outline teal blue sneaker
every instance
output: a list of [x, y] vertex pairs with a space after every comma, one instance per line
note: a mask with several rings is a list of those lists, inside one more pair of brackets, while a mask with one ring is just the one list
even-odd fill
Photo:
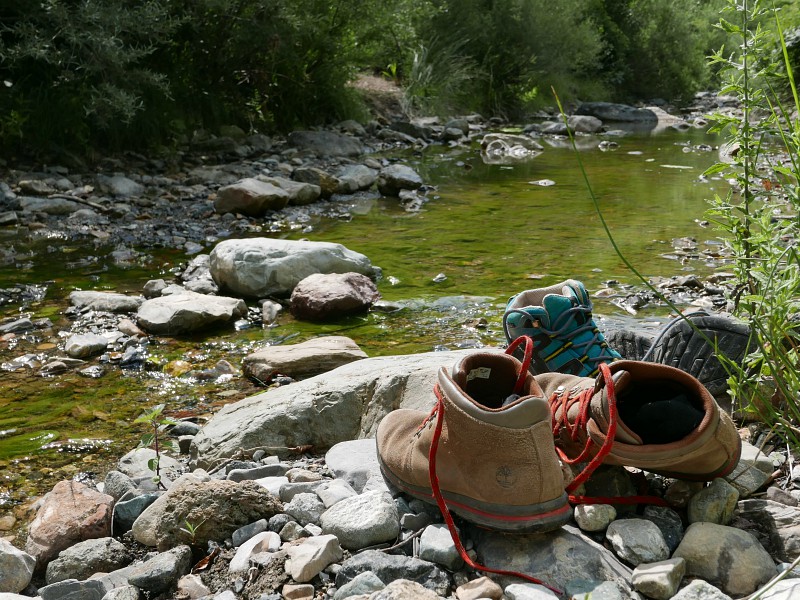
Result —
[[621, 358], [620, 354], [610, 347], [592, 317], [592, 303], [582, 283], [571, 279], [549, 287], [524, 291], [509, 299], [503, 319], [503, 325], [506, 338], [510, 342], [523, 335], [531, 337], [534, 342], [534, 356], [530, 369], [535, 374], [554, 372], [591, 377], [597, 376], [600, 364], [612, 362]]

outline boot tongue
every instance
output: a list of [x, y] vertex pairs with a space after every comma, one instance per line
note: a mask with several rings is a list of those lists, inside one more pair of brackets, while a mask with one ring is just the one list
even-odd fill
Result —
[[[607, 432], [609, 425], [608, 407], [606, 386], [604, 384], [601, 389], [595, 393], [590, 404], [592, 417], [603, 432]], [[639, 445], [643, 444], [642, 438], [630, 429], [621, 419], [618, 410], [617, 426], [615, 440], [625, 443]], [[632, 383], [632, 377], [628, 371], [621, 370], [613, 374], [613, 383], [617, 398], [619, 398], [621, 392]]]
[[563, 333], [568, 333], [575, 330], [578, 326], [584, 324], [586, 320], [584, 313], [578, 311], [569, 312], [575, 305], [575, 294], [571, 288], [565, 286], [563, 290], [565, 295], [550, 294], [545, 296], [543, 300], [543, 304], [544, 310], [549, 317], [549, 322], [544, 325], [550, 329], [559, 329], [564, 328]]

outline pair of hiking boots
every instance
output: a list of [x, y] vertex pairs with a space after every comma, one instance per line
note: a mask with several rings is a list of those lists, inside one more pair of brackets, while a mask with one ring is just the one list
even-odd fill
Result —
[[[541, 532], [556, 529], [571, 519], [570, 502], [592, 501], [572, 495], [600, 464], [631, 466], [673, 478], [704, 481], [729, 474], [739, 461], [741, 442], [731, 418], [717, 404], [710, 392], [695, 376], [669, 364], [625, 359], [610, 347], [592, 319], [590, 302], [583, 285], [572, 279], [556, 286], [524, 292], [511, 299], [504, 318], [504, 327], [510, 343], [505, 353], [486, 351], [473, 353], [460, 360], [451, 370], [440, 369], [434, 391], [437, 400], [430, 414], [401, 408], [384, 417], [377, 431], [378, 458], [385, 478], [399, 490], [425, 501], [437, 503], [447, 521], [450, 511], [480, 526], [508, 532]], [[565, 482], [560, 463], [585, 467], [572, 481]], [[659, 339], [654, 344], [670, 345], [668, 340]]]

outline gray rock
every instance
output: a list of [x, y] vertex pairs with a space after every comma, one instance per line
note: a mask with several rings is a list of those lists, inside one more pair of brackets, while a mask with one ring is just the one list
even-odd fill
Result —
[[271, 477], [279, 477], [284, 475], [289, 469], [289, 465], [282, 463], [262, 465], [251, 468], [243, 468], [233, 469], [229, 471], [226, 478], [232, 481], [256, 480]]
[[[121, 473], [133, 479], [144, 477], [151, 477], [156, 474], [151, 470], [149, 465], [150, 461], [157, 457], [155, 450], [150, 448], [135, 448], [120, 458], [117, 464], [117, 470]], [[162, 477], [166, 477], [171, 480], [176, 480], [183, 470], [183, 465], [178, 461], [166, 455], [162, 452], [159, 457], [159, 469]]]
[[651, 110], [631, 107], [631, 106], [606, 102], [586, 102], [581, 104], [575, 112], [579, 115], [590, 115], [596, 117], [602, 121], [619, 122], [653, 123], [655, 125], [658, 120], [657, 115]]
[[128, 498], [121, 499], [115, 503], [113, 511], [112, 526], [112, 532], [114, 536], [119, 536], [130, 530], [138, 517], [160, 496], [161, 492], [153, 492], [149, 493], [139, 493]]
[[[599, 581], [616, 581], [626, 585], [631, 575], [631, 570], [620, 562], [613, 553], [585, 536], [575, 527], [566, 525], [555, 531], [536, 535], [509, 535], [483, 530], [475, 530], [474, 536], [478, 562], [488, 567], [515, 571], [531, 575], [554, 587], [560, 587], [565, 582], [581, 579]], [[569, 556], [570, 560], [563, 560], [564, 556]]]
[[136, 586], [126, 585], [121, 587], [110, 589], [101, 600], [140, 600], [140, 590]]
[[299, 281], [314, 273], [341, 273], [354, 272], [369, 275], [374, 271], [368, 257], [335, 243], [299, 241], [263, 238], [221, 241], [211, 252], [210, 270], [213, 277], [222, 290], [228, 290], [238, 296], [259, 298], [272, 295], [289, 295]]
[[102, 582], [96, 580], [78, 581], [73, 579], [62, 581], [41, 587], [38, 590], [39, 597], [43, 600], [102, 600], [106, 593], [106, 589]]
[[588, 115], [572, 115], [568, 117], [568, 124], [569, 128], [578, 133], [596, 133], [602, 129], [603, 125], [602, 121], [596, 117]]
[[486, 164], [503, 164], [520, 160], [526, 160], [538, 156], [543, 150], [542, 146], [530, 136], [500, 133], [490, 133], [483, 136], [481, 140], [481, 157]]
[[325, 131], [293, 131], [288, 136], [287, 140], [289, 144], [302, 150], [308, 150], [320, 156], [338, 156], [354, 157], [363, 153], [362, 143], [356, 138]]
[[399, 518], [396, 507], [390, 495], [382, 492], [368, 492], [357, 496], [344, 499], [330, 507], [320, 516], [319, 523], [325, 533], [336, 535], [343, 547], [349, 549], [359, 549], [380, 543], [395, 540], [399, 532]]
[[566, 586], [566, 593], [570, 600], [641, 600], [640, 596], [637, 594], [625, 583], [617, 581], [606, 581], [577, 580], [569, 582]]
[[461, 134], [465, 136], [469, 135], [470, 129], [469, 122], [467, 119], [458, 118], [452, 119], [446, 122], [444, 126], [444, 130], [451, 129], [455, 129], [459, 130]]
[[380, 299], [380, 295], [375, 284], [365, 275], [353, 272], [349, 273], [318, 273], [312, 274], [298, 282], [292, 292], [290, 300], [290, 310], [295, 317], [302, 320], [321, 321], [366, 312], [370, 306]]
[[262, 305], [262, 320], [265, 325], [269, 325], [275, 322], [280, 314], [283, 310], [283, 306], [279, 303], [268, 300], [265, 300]]
[[88, 308], [93, 310], [117, 313], [127, 313], [137, 311], [144, 301], [144, 298], [140, 296], [129, 296], [122, 294], [105, 292], [87, 291], [72, 291], [69, 296], [70, 303], [78, 309]]
[[432, 563], [415, 558], [398, 555], [390, 555], [374, 550], [368, 550], [359, 553], [344, 561], [335, 578], [337, 588], [341, 588], [362, 572], [371, 571], [382, 581], [387, 584], [399, 579], [403, 579], [416, 582], [439, 595], [443, 596], [448, 595], [451, 583], [448, 573]]
[[789, 562], [800, 556], [800, 509], [775, 502], [770, 500], [754, 499], [747, 499], [739, 502], [737, 516], [757, 524], [759, 533], [764, 535], [767, 539], [766, 543], [771, 555], [781, 560]]
[[765, 485], [769, 479], [770, 475], [758, 468], [743, 461], [740, 461], [734, 470], [728, 475], [724, 479], [738, 490], [741, 498], [745, 498], [753, 494]]
[[179, 579], [190, 571], [192, 564], [192, 552], [188, 546], [179, 546], [165, 552], [161, 552], [154, 557], [137, 566], [133, 567], [128, 577], [130, 584], [154, 594], [161, 593], [175, 587]]
[[177, 592], [180, 596], [192, 599], [200, 598], [211, 594], [210, 590], [202, 581], [201, 576], [194, 574], [189, 574], [180, 578], [177, 585]]
[[322, 501], [325, 507], [329, 508], [340, 501], [358, 494], [352, 486], [346, 481], [342, 479], [335, 479], [322, 482], [315, 490], [316, 494]]
[[369, 596], [369, 600], [443, 600], [441, 596], [435, 592], [426, 588], [419, 583], [405, 579], [397, 579], [390, 583], [383, 589], [373, 593]]
[[323, 198], [328, 198], [338, 191], [340, 183], [338, 178], [316, 167], [299, 167], [292, 172], [292, 178], [296, 181], [314, 185], [320, 189], [319, 195]]
[[108, 494], [118, 501], [127, 493], [136, 490], [136, 485], [128, 475], [116, 470], [110, 470], [107, 474], [104, 480], [104, 492]]
[[366, 571], [355, 576], [352, 580], [345, 584], [334, 593], [334, 600], [343, 600], [352, 596], [367, 595], [373, 592], [383, 589], [385, 585], [377, 575], [371, 571]]
[[122, 197], [137, 196], [143, 194], [145, 189], [143, 185], [132, 180], [122, 175], [115, 175], [111, 177], [100, 177], [101, 184], [113, 195]]
[[274, 185], [287, 192], [289, 196], [288, 200], [288, 204], [297, 206], [310, 204], [317, 201], [321, 195], [321, 190], [320, 186], [309, 183], [293, 180], [281, 177], [271, 177], [259, 176], [258, 179]]
[[327, 467], [333, 472], [336, 477], [349, 483], [356, 492], [361, 493], [367, 481], [374, 476], [382, 477], [377, 454], [377, 446], [373, 437], [369, 439], [343, 441], [335, 445], [326, 453], [325, 460]]
[[714, 479], [706, 488], [696, 494], [690, 499], [688, 507], [688, 523], [705, 522], [727, 525], [731, 521], [739, 496], [738, 490], [723, 479]]
[[624, 519], [611, 522], [606, 531], [606, 539], [611, 545], [618, 557], [626, 562], [635, 566], [644, 563], [651, 563], [666, 560], [670, 554], [669, 549], [660, 530], [653, 522], [643, 519]]
[[345, 194], [352, 194], [358, 191], [369, 189], [376, 181], [378, 177], [378, 171], [362, 164], [344, 166], [337, 174], [338, 183], [337, 192]]
[[26, 212], [40, 212], [55, 216], [68, 215], [75, 212], [81, 208], [81, 204], [62, 198], [42, 198], [36, 197], [22, 196], [18, 198], [20, 208]]
[[34, 572], [36, 561], [34, 557], [19, 549], [3, 538], [0, 538], [0, 594], [5, 593], [16, 593], [21, 592], [27, 587], [31, 580]]
[[730, 527], [709, 523], [695, 523], [689, 526], [681, 543], [672, 558], [682, 557], [686, 560], [686, 575], [699, 577], [718, 587], [724, 592], [734, 596], [746, 595], [756, 590], [761, 585], [777, 574], [775, 563], [752, 534]]
[[675, 595], [685, 572], [685, 561], [680, 557], [659, 562], [640, 564], [633, 571], [631, 583], [635, 589], [650, 598], [657, 600], [668, 600]]
[[193, 332], [216, 325], [227, 323], [247, 315], [247, 307], [243, 300], [234, 298], [213, 296], [187, 291], [183, 293], [146, 300], [137, 312], [137, 322], [142, 328], [151, 333], [172, 335]]
[[[293, 447], [311, 444], [318, 448], [329, 448], [342, 441], [373, 437], [381, 419], [397, 406], [428, 411], [435, 400], [432, 390], [438, 368], [442, 366], [450, 367], [459, 358], [473, 351], [465, 351], [437, 352], [413, 355], [370, 358], [345, 365], [327, 373], [223, 406], [195, 437], [191, 448], [192, 464], [204, 468], [220, 459], [233, 456], [242, 448], [267, 447]], [[360, 486], [353, 481], [349, 481], [358, 492]]]
[[681, 516], [671, 508], [660, 506], [647, 506], [644, 510], [643, 518], [652, 521], [660, 529], [662, 534], [671, 554], [677, 547], [682, 539], [684, 530]]
[[265, 518], [259, 520], [241, 527], [233, 532], [231, 537], [233, 546], [236, 547], [240, 546], [245, 542], [260, 533], [268, 531], [268, 522]]
[[301, 493], [296, 495], [288, 502], [284, 506], [284, 512], [292, 517], [301, 525], [305, 526], [311, 523], [315, 524], [319, 522], [320, 518], [327, 508], [319, 497], [313, 493]]
[[317, 375], [368, 356], [352, 339], [342, 336], [322, 336], [297, 344], [269, 346], [248, 355], [242, 360], [242, 371], [247, 376], [254, 376], [263, 381], [268, 381], [276, 372], [297, 379]]
[[132, 561], [133, 557], [122, 543], [113, 538], [107, 537], [82, 541], [60, 552], [57, 558], [47, 564], [46, 581], [49, 584], [70, 579], [85, 580], [97, 572], [107, 573], [125, 567]]
[[671, 600], [732, 600], [731, 597], [723, 593], [718, 589], [705, 581], [698, 579], [692, 581], [685, 587], [678, 592]]
[[223, 187], [218, 190], [214, 205], [216, 212], [221, 214], [228, 213], [239, 213], [253, 217], [260, 217], [270, 211], [279, 210], [285, 207], [289, 203], [290, 194], [276, 185], [253, 178], [248, 178]]
[[321, 535], [305, 539], [302, 543], [289, 546], [287, 550], [288, 558], [286, 562], [286, 572], [296, 581], [302, 583], [309, 581], [329, 565], [342, 559], [343, 553], [338, 540], [335, 535]]
[[187, 537], [183, 530], [187, 521], [196, 527], [193, 543], [204, 546], [209, 540], [221, 541], [229, 537], [238, 528], [263, 518], [267, 519], [282, 510], [280, 502], [255, 482], [247, 481], [239, 483], [223, 480], [199, 481], [195, 476], [183, 476], [170, 489], [143, 512], [132, 527], [134, 539], [146, 545], [155, 546], [161, 551], [171, 548]]
[[770, 474], [776, 469], [771, 458], [756, 447], [743, 440], [742, 445], [740, 461], [744, 462], [757, 468], [767, 474]]
[[382, 169], [379, 174], [377, 180], [378, 191], [385, 196], [397, 196], [401, 190], [412, 190], [417, 189], [422, 186], [422, 180], [418, 173], [410, 167], [400, 164], [393, 164]]
[[794, 579], [777, 581], [770, 589], [766, 591], [760, 596], [759, 600], [795, 600], [800, 597], [800, 581]]
[[289, 502], [297, 495], [305, 493], [315, 493], [316, 488], [322, 485], [323, 481], [313, 481], [311, 482], [298, 482], [294, 483], [290, 482], [281, 486], [279, 493], [279, 497], [282, 502]]
[[419, 558], [438, 564], [452, 571], [456, 571], [460, 569], [464, 563], [455, 545], [447, 525], [443, 524], [432, 524], [425, 528], [420, 538]]
[[7, 211], [3, 212], [0, 212], [0, 226], [4, 226], [3, 227], [15, 225], [19, 222], [19, 218], [16, 212], [12, 211]]
[[432, 138], [432, 132], [431, 128], [425, 125], [410, 121], [400, 120], [394, 120], [389, 126], [392, 130], [400, 132], [417, 139], [428, 140]]
[[106, 350], [109, 340], [104, 336], [92, 333], [87, 333], [83, 334], [74, 334], [69, 337], [65, 343], [65, 351], [67, 355], [73, 358], [84, 358], [95, 355], [99, 355]]
[[17, 333], [34, 329], [34, 324], [29, 318], [20, 318], [0, 325], [0, 334], [13, 333]]
[[557, 595], [547, 588], [541, 585], [530, 583], [517, 583], [505, 586], [504, 593], [508, 600], [549, 600], [558, 599]]
[[603, 531], [607, 528], [609, 524], [615, 520], [617, 513], [613, 506], [605, 504], [578, 504], [574, 510], [574, 518], [579, 527], [584, 531], [592, 532]]

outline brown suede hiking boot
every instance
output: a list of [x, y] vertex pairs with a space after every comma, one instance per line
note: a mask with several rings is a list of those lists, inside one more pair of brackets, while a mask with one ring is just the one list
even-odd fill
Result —
[[[553, 414], [553, 430], [562, 459], [571, 464], [587, 462], [630, 466], [669, 477], [705, 481], [726, 475], [734, 469], [740, 457], [741, 441], [729, 415], [720, 409], [705, 387], [696, 379], [680, 369], [660, 364], [624, 360], [602, 366], [601, 373], [596, 379], [549, 372], [535, 377], [550, 401]], [[567, 491], [577, 487], [573, 481]]]
[[476, 524], [498, 530], [517, 532], [537, 532], [553, 530], [564, 524], [571, 515], [552, 435], [550, 409], [542, 391], [525, 365], [508, 353], [478, 352], [458, 361], [451, 375], [444, 369], [440, 369], [435, 390], [438, 402], [431, 413], [405, 409], [394, 410], [381, 421], [377, 433], [379, 463], [385, 478], [401, 491], [427, 502], [438, 503], [444, 514], [449, 510]]

